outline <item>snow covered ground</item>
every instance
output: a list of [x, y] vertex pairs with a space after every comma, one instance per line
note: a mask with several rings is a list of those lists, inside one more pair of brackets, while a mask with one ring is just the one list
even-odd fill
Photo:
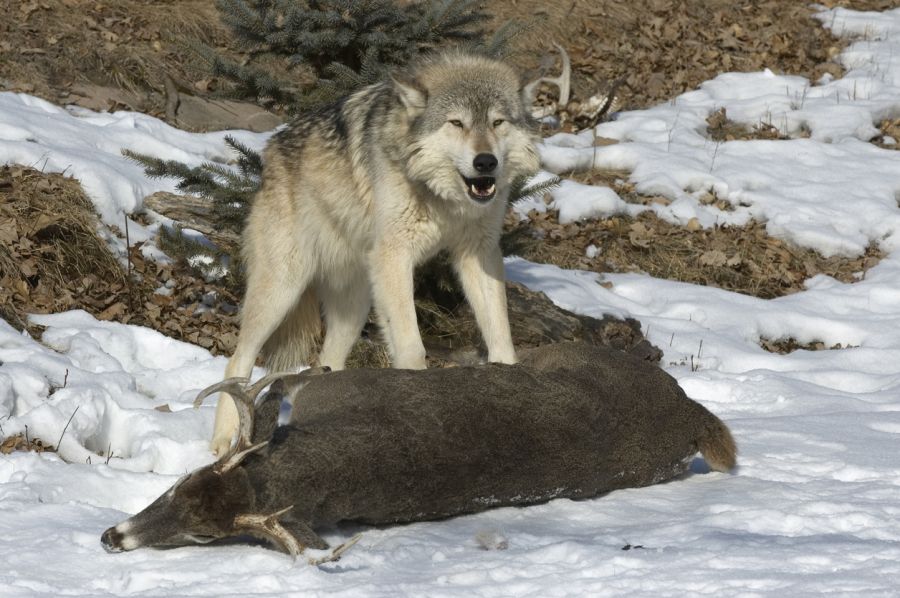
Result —
[[[595, 132], [621, 143], [594, 148], [591, 134], [555, 136], [541, 148], [546, 169], [557, 172], [592, 165], [628, 169], [639, 191], [667, 196], [673, 203], [651, 208], [670, 221], [705, 225], [765, 220], [770, 234], [831, 254], [855, 255], [877, 242], [889, 255], [852, 285], [816, 276], [802, 293], [767, 301], [714, 289], [629, 274], [603, 276], [610, 288], [598, 285], [598, 275], [509, 259], [507, 274], [579, 313], [637, 316], [652, 342], [664, 350], [664, 365], [687, 391], [730, 424], [741, 448], [740, 467], [733, 475], [699, 473], [662, 485], [613, 493], [595, 500], [499, 510], [451, 520], [364, 531], [363, 539], [340, 562], [313, 569], [259, 546], [196, 547], [107, 555], [98, 544], [101, 531], [147, 505], [182, 473], [212, 460], [206, 449], [213, 407], [189, 408], [196, 390], [222, 377], [224, 360], [146, 329], [95, 320], [81, 311], [34, 318], [47, 329], [39, 343], [0, 323], [0, 436], [23, 432], [60, 446], [58, 454], [15, 453], [0, 456], [0, 593], [3, 597], [316, 595], [383, 596], [821, 595], [896, 595], [900, 561], [900, 152], [868, 144], [878, 119], [900, 117], [900, 9], [880, 14], [833, 10], [819, 16], [834, 33], [859, 38], [840, 58], [848, 72], [841, 80], [815, 82], [769, 73], [724, 74], [660, 107], [622, 114]], [[119, 147], [195, 162], [224, 155], [221, 135], [188, 135], [139, 114], [71, 113], [27, 96], [0, 93], [0, 159], [67, 171], [82, 180], [106, 223], [114, 224], [166, 181], [148, 181], [118, 155]], [[706, 116], [723, 106], [736, 122], [769, 123], [792, 135], [808, 129], [809, 139], [715, 143], [705, 138]], [[636, 210], [608, 191], [572, 184], [554, 192], [555, 204], [568, 220]], [[771, 355], [757, 345], [761, 337], [851, 345], [848, 349]], [[484, 552], [474, 538], [483, 531], [503, 534], [509, 549]], [[735, 207], [725, 212], [698, 202], [709, 190]], [[325, 537], [341, 542], [356, 530], [334, 529]], [[241, 141], [259, 146], [265, 138], [248, 134]]]

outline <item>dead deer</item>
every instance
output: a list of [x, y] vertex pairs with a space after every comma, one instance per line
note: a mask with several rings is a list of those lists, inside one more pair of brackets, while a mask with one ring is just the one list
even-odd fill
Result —
[[[251, 386], [243, 379], [230, 379], [201, 391], [196, 404], [215, 391], [226, 391], [239, 400], [240, 426], [238, 443], [216, 463], [186, 475], [146, 509], [103, 533], [101, 542], [110, 553], [150, 546], [198, 544], [233, 536], [254, 535], [295, 556], [308, 547], [328, 548], [314, 529], [344, 521], [381, 525], [444, 518], [498, 507], [528, 505], [562, 497], [584, 499], [617, 489], [655, 484], [683, 473], [699, 449], [712, 469], [725, 472], [735, 465], [736, 446], [725, 423], [686, 396], [673, 378], [654, 365], [610, 349], [574, 342], [533, 349], [516, 365], [493, 364], [430, 370], [358, 369], [316, 375], [320, 370], [265, 378]], [[290, 424], [277, 425], [280, 396], [294, 406]], [[271, 382], [272, 388], [255, 407], [255, 398]], [[334, 558], [348, 546], [342, 545], [328, 558]]]

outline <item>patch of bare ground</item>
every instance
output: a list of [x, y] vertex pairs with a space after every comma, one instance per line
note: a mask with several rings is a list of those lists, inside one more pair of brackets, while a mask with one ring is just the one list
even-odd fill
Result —
[[791, 337], [784, 339], [770, 339], [762, 338], [759, 343], [762, 348], [769, 352], [781, 354], [787, 354], [799, 350], [813, 351], [834, 350], [852, 348], [855, 346], [838, 344], [829, 346], [821, 341], [814, 341], [807, 343], [802, 343]]
[[730, 120], [727, 115], [726, 109], [724, 107], [711, 114], [707, 119], [707, 135], [709, 139], [718, 142], [756, 140], [784, 140], [792, 138], [809, 138], [811, 131], [804, 126], [797, 134], [792, 137], [785, 134], [776, 126], [770, 122], [761, 121], [750, 126]]
[[105, 242], [98, 234], [98, 220], [78, 181], [56, 174], [48, 174], [20, 166], [2, 166], [0, 170], [0, 317], [20, 329], [28, 328], [36, 334], [40, 330], [27, 324], [27, 313], [54, 313], [71, 309], [83, 309], [100, 319], [148, 326], [175, 338], [203, 346], [215, 354], [232, 352], [236, 339], [238, 299], [224, 286], [207, 283], [182, 264], [167, 265], [145, 260], [140, 245], [132, 247], [129, 266], [125, 267], [114, 258]]
[[[575, 97], [585, 98], [605, 89], [610, 81], [624, 80], [623, 107], [634, 108], [662, 102], [724, 71], [756, 71], [767, 68], [817, 79], [826, 71], [839, 76], [841, 67], [830, 61], [842, 47], [812, 16], [814, 10], [809, 3], [784, 0], [579, 0], [551, 4], [538, 0], [499, 0], [486, 6], [495, 17], [488, 28], [496, 28], [508, 19], [531, 20], [532, 30], [519, 38], [513, 60], [533, 72], [546, 68], [555, 53], [549, 42], [563, 43], [572, 56]], [[129, 108], [171, 120], [171, 106], [166, 107], [173, 88], [182, 96], [206, 96], [220, 90], [220, 82], [214, 79], [189, 45], [198, 41], [239, 60], [244, 53], [221, 22], [213, 0], [116, 0], [0, 0], [5, 19], [0, 20], [0, 88], [35, 94], [55, 103], [79, 103], [95, 109]], [[895, 0], [823, 0], [822, 5], [881, 11], [896, 6]], [[286, 76], [285, 65], [265, 65]]]
[[880, 134], [872, 139], [872, 143], [884, 149], [900, 150], [900, 119], [887, 119], [879, 122], [879, 128]]
[[130, 0], [107, 2], [91, 0], [0, 0], [0, 9], [6, 17], [0, 21], [0, 78], [8, 89], [31, 93], [57, 103], [76, 102], [82, 94], [91, 95], [93, 85], [124, 92], [96, 99], [100, 104], [95, 108], [130, 108], [158, 116], [165, 115], [166, 79], [182, 89], [200, 92], [208, 83], [197, 76], [196, 57], [184, 42], [194, 41], [221, 47], [227, 43], [229, 33], [219, 22], [212, 0], [164, 0], [153, 2]]
[[531, 212], [529, 221], [516, 225], [524, 230], [522, 236], [534, 238], [536, 242], [521, 244], [520, 255], [530, 260], [598, 272], [642, 272], [655, 277], [715, 287], [767, 299], [785, 295], [802, 290], [804, 281], [817, 274], [826, 274], [844, 282], [855, 282], [884, 255], [876, 246], [870, 246], [864, 255], [852, 258], [838, 257], [825, 258], [814, 251], [797, 247], [767, 235], [764, 224], [755, 222], [743, 227], [722, 226], [706, 229], [670, 224], [649, 211], [634, 218], [619, 216], [597, 220], [560, 224], [554, 211], [543, 213]]
[[[0, 445], [0, 454], [9, 454], [16, 451], [23, 452], [51, 452], [55, 451], [54, 447], [45, 443], [41, 440], [36, 438], [30, 438], [25, 434], [17, 434], [4, 438]], [[1, 436], [3, 431], [0, 431]]]

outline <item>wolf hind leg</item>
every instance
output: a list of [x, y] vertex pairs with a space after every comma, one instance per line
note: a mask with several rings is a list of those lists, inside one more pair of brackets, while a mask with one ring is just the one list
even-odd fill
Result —
[[[284, 263], [277, 265], [272, 264], [269, 270], [250, 269], [247, 291], [242, 309], [241, 326], [237, 346], [225, 370], [225, 377], [249, 377], [257, 357], [265, 345], [270, 351], [270, 362], [285, 358], [285, 353], [274, 347], [272, 341], [282, 341], [293, 336], [298, 346], [305, 340], [314, 339], [319, 327], [318, 308], [314, 293], [305, 291], [312, 275], [286, 271], [290, 266]], [[211, 449], [218, 454], [223, 454], [230, 446], [238, 422], [236, 409], [230, 396], [222, 393], [217, 405]]]
[[337, 286], [326, 284], [320, 285], [318, 289], [321, 298], [326, 326], [326, 332], [320, 357], [320, 365], [329, 367], [334, 371], [344, 369], [347, 357], [358, 339], [370, 311], [372, 302], [368, 278], [364, 271], [359, 271], [355, 276], [347, 277], [348, 284]]
[[321, 320], [319, 310], [319, 298], [313, 288], [307, 288], [302, 294], [297, 302], [285, 316], [274, 332], [269, 336], [261, 350], [267, 370], [271, 373], [290, 371], [302, 365], [310, 365], [314, 355], [314, 351], [321, 332]]

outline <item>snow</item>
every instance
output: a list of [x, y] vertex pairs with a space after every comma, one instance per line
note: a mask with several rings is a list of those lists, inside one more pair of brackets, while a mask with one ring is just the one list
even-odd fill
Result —
[[[190, 166], [199, 166], [205, 162], [228, 163], [229, 159], [224, 139], [228, 134], [251, 149], [262, 149], [269, 134], [244, 131], [229, 131], [200, 134], [188, 133], [170, 126], [158, 119], [136, 112], [99, 113], [74, 106], [62, 108], [41, 99], [24, 94], [4, 92], [0, 94], [0, 163], [17, 163], [36, 168], [44, 172], [63, 172], [78, 179], [105, 224], [123, 228], [126, 215], [132, 214], [142, 206], [143, 198], [157, 191], [175, 192], [174, 180], [168, 179], [149, 179], [142, 173], [144, 168], [121, 155], [123, 149], [182, 162]], [[158, 226], [144, 227], [129, 218], [128, 223], [131, 242], [136, 243], [154, 239]]]
[[[839, 58], [849, 70], [843, 79], [817, 82], [769, 73], [727, 73], [661, 106], [627, 113], [582, 135], [556, 135], [541, 146], [545, 168], [551, 173], [596, 166], [629, 170], [637, 191], [667, 196], [670, 206], [631, 207], [607, 189], [566, 182], [552, 191], [551, 205], [530, 197], [518, 211], [556, 209], [570, 221], [650, 208], [669, 221], [710, 225], [765, 220], [769, 234], [831, 254], [856, 255], [875, 243], [888, 255], [851, 285], [816, 275], [799, 294], [768, 300], [636, 274], [597, 275], [509, 258], [507, 277], [544, 291], [559, 305], [589, 315], [613, 314], [638, 318], [650, 340], [664, 351], [663, 364], [686, 391], [729, 423], [740, 446], [739, 469], [731, 475], [700, 471], [654, 487], [619, 491], [588, 501], [557, 500], [541, 506], [493, 510], [473, 516], [380, 529], [336, 528], [324, 534], [334, 544], [362, 530], [363, 538], [337, 563], [310, 568], [262, 546], [233, 545], [105, 554], [98, 543], [101, 531], [143, 508], [185, 472], [212, 460], [205, 447], [212, 425], [213, 404], [191, 408], [197, 390], [223, 377], [225, 360], [147, 329], [95, 320], [83, 311], [33, 317], [45, 329], [39, 343], [0, 322], [0, 436], [24, 431], [53, 445], [62, 437], [59, 453], [0, 455], [0, 595], [13, 597], [86, 596], [477, 596], [894, 595], [900, 574], [900, 288], [900, 251], [897, 246], [900, 153], [868, 143], [878, 119], [900, 117], [900, 8], [880, 14], [835, 9], [819, 15], [824, 26], [856, 40]], [[107, 224], [114, 224], [166, 181], [148, 181], [118, 153], [121, 146], [197, 163], [225, 155], [220, 136], [184, 134], [141, 114], [67, 111], [27, 96], [0, 93], [0, 159], [67, 171], [83, 181]], [[770, 123], [794, 139], [714, 143], [705, 138], [706, 117], [722, 107], [739, 123]], [[759, 340], [789, 338], [851, 348], [774, 354], [761, 350]], [[698, 201], [707, 191], [727, 200], [735, 209], [726, 212]], [[620, 140], [619, 144], [593, 147], [593, 135]]]

